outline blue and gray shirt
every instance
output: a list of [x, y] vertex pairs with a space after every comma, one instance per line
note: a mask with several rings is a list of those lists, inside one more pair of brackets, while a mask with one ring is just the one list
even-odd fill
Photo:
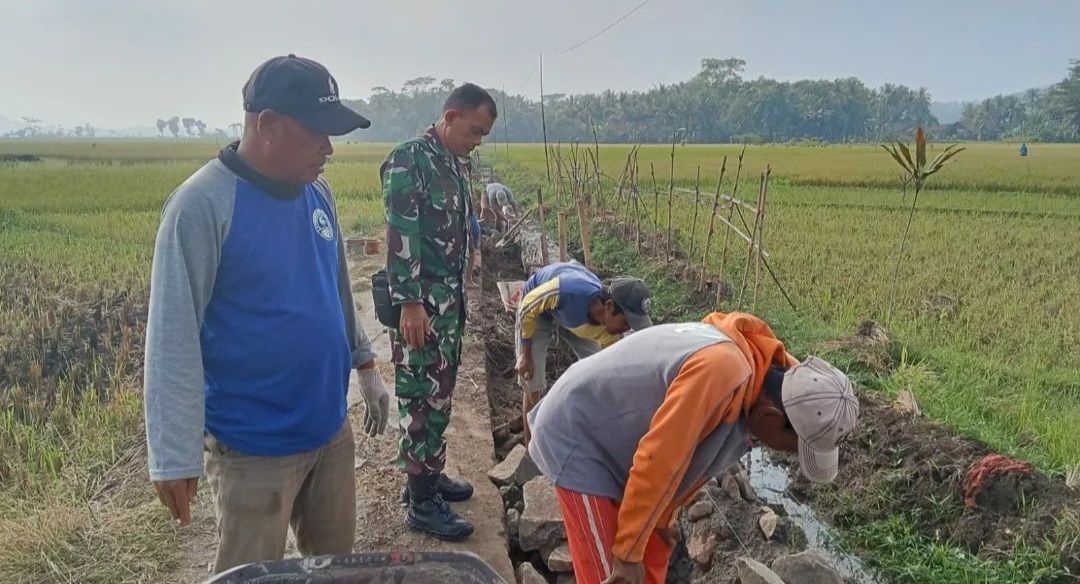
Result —
[[154, 250], [145, 356], [145, 412], [151, 478], [156, 481], [201, 476], [203, 431], [233, 450], [250, 455], [282, 456], [316, 449], [326, 444], [344, 423], [350, 370], [375, 358], [368, 339], [357, 322], [341, 235], [331, 191], [323, 179], [303, 187], [275, 181], [255, 171], [240, 159], [233, 143], [184, 182], [165, 203]]

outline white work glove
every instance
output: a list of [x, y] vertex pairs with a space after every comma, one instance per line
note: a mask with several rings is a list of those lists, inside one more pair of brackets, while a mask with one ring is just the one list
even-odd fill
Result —
[[358, 374], [360, 391], [366, 406], [364, 422], [364, 432], [369, 436], [373, 437], [383, 432], [387, 426], [389, 413], [389, 394], [381, 378], [376, 369], [372, 367], [367, 369], [358, 369]]

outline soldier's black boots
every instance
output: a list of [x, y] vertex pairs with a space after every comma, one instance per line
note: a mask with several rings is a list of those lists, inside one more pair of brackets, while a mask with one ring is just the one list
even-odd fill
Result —
[[442, 540], [459, 541], [467, 538], [475, 531], [472, 525], [452, 510], [440, 492], [440, 480], [444, 475], [432, 475], [409, 476], [408, 485], [408, 499], [405, 522], [411, 528]]

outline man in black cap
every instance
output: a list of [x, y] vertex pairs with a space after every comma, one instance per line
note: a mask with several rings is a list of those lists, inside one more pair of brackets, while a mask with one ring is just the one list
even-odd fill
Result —
[[[544, 395], [546, 388], [546, 364], [547, 352], [557, 330], [578, 359], [583, 359], [614, 343], [629, 330], [639, 331], [652, 325], [649, 313], [651, 292], [642, 279], [618, 276], [606, 284], [584, 266], [574, 261], [550, 264], [538, 270], [527, 280], [520, 293], [515, 329], [517, 362], [516, 368], [523, 390], [522, 414], [523, 420]], [[526, 423], [526, 438], [530, 434]]]
[[313, 61], [292, 55], [271, 59], [257, 68], [243, 88], [244, 135], [184, 182], [165, 203], [154, 249], [145, 361], [145, 409], [150, 474], [160, 499], [178, 521], [188, 524], [199, 478], [205, 472], [213, 495], [219, 540], [214, 572], [221, 572], [238, 565], [282, 558], [290, 525], [303, 555], [340, 554], [352, 551], [355, 528], [354, 438], [346, 413], [351, 370], [355, 368], [366, 409], [365, 430], [371, 436], [386, 429], [389, 395], [374, 367], [374, 352], [356, 317], [334, 198], [321, 172], [333, 148], [328, 138], [370, 126], [369, 121], [340, 103], [337, 83], [323, 66]]

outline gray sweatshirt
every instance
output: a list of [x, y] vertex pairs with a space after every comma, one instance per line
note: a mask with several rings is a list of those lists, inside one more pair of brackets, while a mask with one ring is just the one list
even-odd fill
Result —
[[375, 358], [369, 341], [356, 318], [344, 248], [331, 191], [323, 179], [303, 187], [287, 185], [260, 175], [240, 160], [233, 144], [187, 179], [165, 202], [154, 250], [145, 354], [145, 413], [151, 479], [157, 481], [201, 476], [203, 432], [210, 432], [223, 444], [246, 454], [273, 456], [312, 450], [324, 445], [340, 427], [345, 415], [349, 370]]

